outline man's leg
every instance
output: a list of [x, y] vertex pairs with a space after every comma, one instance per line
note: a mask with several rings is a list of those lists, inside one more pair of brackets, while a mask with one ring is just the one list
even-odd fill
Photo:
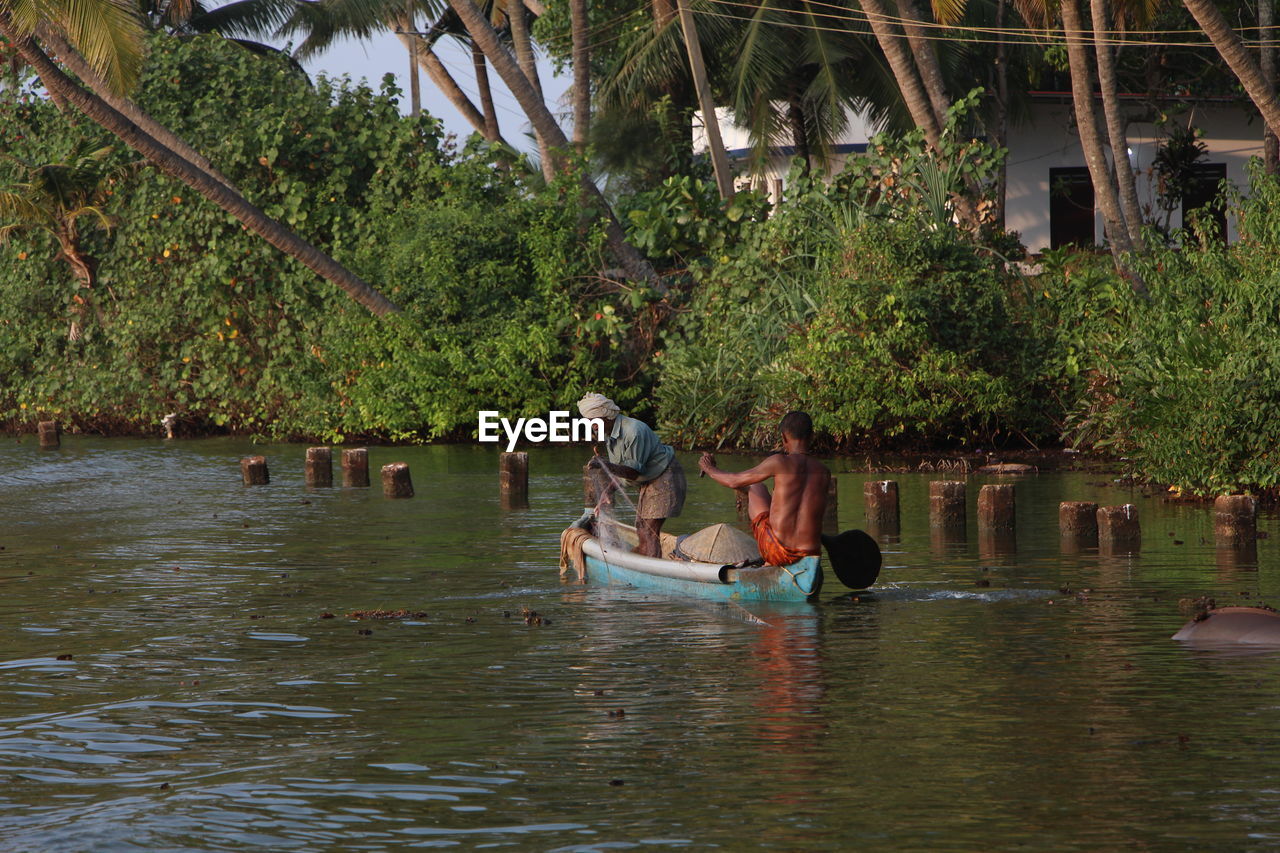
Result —
[[748, 502], [749, 520], [753, 520], [762, 512], [768, 512], [771, 507], [771, 494], [763, 483], [751, 484], [748, 490]]
[[636, 524], [639, 542], [635, 553], [652, 557], [661, 557], [660, 534], [665, 518], [649, 519], [639, 518]]

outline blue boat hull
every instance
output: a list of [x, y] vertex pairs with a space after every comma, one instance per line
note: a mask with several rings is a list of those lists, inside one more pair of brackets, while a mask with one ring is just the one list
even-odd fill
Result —
[[619, 584], [671, 594], [717, 600], [746, 601], [804, 601], [817, 595], [821, 590], [823, 575], [820, 557], [806, 557], [790, 566], [737, 569], [731, 567], [643, 557], [628, 551], [603, 548], [599, 540], [593, 538], [583, 545], [586, 580]]

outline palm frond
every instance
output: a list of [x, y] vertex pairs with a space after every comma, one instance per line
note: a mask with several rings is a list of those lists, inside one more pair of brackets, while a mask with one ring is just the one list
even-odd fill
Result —
[[45, 7], [48, 22], [57, 27], [114, 92], [127, 92], [138, 81], [145, 55], [145, 29], [134, 3], [129, 0], [50, 0]]

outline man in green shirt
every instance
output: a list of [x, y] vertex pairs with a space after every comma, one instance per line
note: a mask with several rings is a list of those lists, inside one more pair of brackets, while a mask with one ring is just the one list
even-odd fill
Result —
[[[602, 466], [616, 477], [639, 484], [639, 495], [636, 503], [638, 544], [636, 553], [653, 557], [661, 557], [660, 532], [666, 518], [680, 516], [686, 496], [687, 484], [683, 470], [676, 458], [672, 447], [661, 443], [655, 432], [643, 422], [621, 415], [619, 407], [611, 400], [598, 393], [587, 393], [578, 404], [579, 412], [586, 418], [599, 418], [605, 422], [607, 459], [596, 455], [592, 463]], [[604, 494], [611, 492], [615, 487], [612, 481]]]

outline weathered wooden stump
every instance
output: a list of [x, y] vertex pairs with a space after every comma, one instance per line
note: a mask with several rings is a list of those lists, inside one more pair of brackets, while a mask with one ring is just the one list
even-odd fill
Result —
[[1015, 487], [1011, 484], [989, 484], [981, 487], [978, 499], [978, 521], [979, 529], [1006, 530], [1014, 530], [1016, 514], [1015, 505]]
[[499, 464], [499, 481], [501, 502], [504, 508], [520, 508], [528, 506], [528, 452], [505, 452], [500, 455]]
[[1074, 554], [1084, 549], [1098, 547], [1098, 504], [1091, 502], [1068, 501], [1060, 503], [1059, 512], [1060, 544], [1063, 553]]
[[900, 518], [899, 488], [897, 481], [883, 480], [881, 481], [868, 481], [864, 483], [864, 495], [866, 519], [870, 524], [881, 527], [898, 526]]
[[1256, 500], [1250, 495], [1224, 495], [1216, 498], [1214, 505], [1214, 527], [1216, 541], [1219, 547], [1237, 548], [1256, 543], [1257, 536], [1256, 523]]
[[328, 447], [312, 447], [307, 449], [304, 468], [304, 476], [305, 484], [309, 487], [331, 487], [333, 483], [332, 458], [332, 450]]
[[749, 489], [745, 487], [734, 489], [735, 493], [735, 509], [739, 520], [749, 521]]
[[961, 481], [932, 481], [930, 485], [930, 524], [935, 527], [962, 528], [966, 525], [966, 484]]
[[1070, 501], [1060, 503], [1059, 512], [1060, 535], [1096, 540], [1098, 533], [1098, 504], [1093, 502]]
[[55, 449], [60, 447], [60, 438], [61, 432], [60, 423], [54, 419], [50, 421], [40, 421], [38, 424], [39, 446], [43, 449]]
[[1141, 543], [1141, 532], [1137, 508], [1131, 504], [1101, 507], [1096, 512], [1098, 531], [1099, 549], [1102, 554], [1116, 554], [1139, 551]]
[[342, 459], [343, 481], [344, 487], [353, 488], [362, 488], [370, 486], [368, 451], [366, 447], [343, 450]]
[[243, 457], [240, 464], [243, 482], [245, 486], [258, 485], [264, 485], [269, 483], [269, 473], [266, 458], [262, 456]]
[[838, 484], [837, 477], [833, 474], [829, 479], [827, 490], [827, 498], [822, 527], [823, 533], [830, 535], [835, 535], [839, 533], [838, 508]]
[[415, 495], [411, 480], [409, 467], [407, 463], [397, 462], [384, 465], [381, 469], [381, 475], [384, 495], [389, 498], [411, 498]]

